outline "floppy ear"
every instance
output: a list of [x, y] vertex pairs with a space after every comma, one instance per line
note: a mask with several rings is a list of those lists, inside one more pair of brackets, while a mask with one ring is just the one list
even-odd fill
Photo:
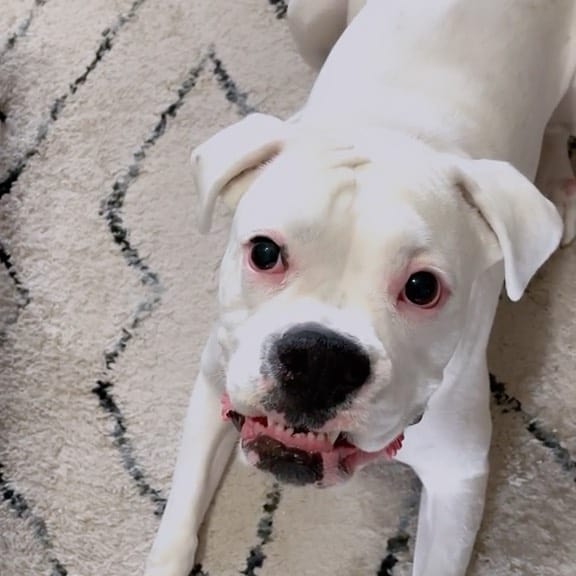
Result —
[[506, 290], [511, 300], [519, 300], [533, 275], [558, 247], [563, 232], [563, 222], [555, 206], [525, 177], [508, 163], [490, 160], [465, 160], [460, 163], [461, 171], [459, 184], [468, 201], [478, 209], [495, 234], [501, 249], [504, 262]]
[[[263, 114], [251, 114], [242, 120], [222, 130], [195, 149], [191, 157], [196, 188], [199, 195], [199, 215], [198, 228], [203, 233], [209, 231], [213, 212], [217, 197], [221, 195], [233, 196], [229, 186], [233, 180], [242, 174], [268, 160], [279, 153], [284, 143], [286, 131], [284, 122], [274, 117]], [[234, 198], [228, 198], [233, 207], [239, 199], [239, 194]]]

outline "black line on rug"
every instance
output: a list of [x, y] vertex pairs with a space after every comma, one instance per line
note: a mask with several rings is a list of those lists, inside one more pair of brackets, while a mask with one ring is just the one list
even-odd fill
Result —
[[519, 400], [507, 392], [505, 384], [501, 382], [492, 374], [490, 374], [490, 387], [492, 395], [497, 406], [501, 408], [502, 414], [513, 412], [518, 413], [522, 416], [527, 431], [544, 446], [552, 452], [554, 458], [564, 471], [572, 475], [575, 482], [576, 480], [576, 461], [553, 432], [549, 430], [536, 418], [527, 413], [524, 409], [520, 400]]
[[31, 526], [34, 537], [48, 553], [48, 560], [51, 566], [51, 576], [67, 576], [68, 572], [64, 566], [52, 553], [53, 545], [47, 527], [46, 523], [43, 519], [33, 512], [31, 506], [23, 495], [13, 488], [3, 473], [4, 465], [0, 462], [0, 501], [5, 502], [16, 517], [26, 522]]
[[266, 495], [264, 503], [262, 507], [263, 514], [258, 524], [257, 531], [258, 543], [250, 549], [249, 553], [246, 559], [246, 567], [239, 573], [247, 576], [256, 576], [255, 570], [262, 567], [266, 558], [264, 551], [264, 547], [273, 539], [273, 525], [275, 513], [280, 503], [282, 494], [281, 486], [276, 481]]
[[126, 426], [125, 419], [120, 409], [112, 396], [111, 391], [113, 385], [111, 381], [99, 380], [92, 391], [98, 398], [100, 407], [111, 417], [114, 423], [114, 428], [112, 434], [114, 440], [114, 444], [121, 454], [121, 458], [124, 466], [137, 486], [140, 495], [149, 497], [154, 505], [154, 514], [161, 515], [164, 509], [166, 500], [159, 490], [153, 488], [147, 480], [145, 474], [137, 462], [132, 444], [126, 434]]
[[[80, 87], [84, 85], [89, 75], [93, 72], [104, 57], [112, 48], [115, 40], [124, 26], [134, 19], [139, 9], [147, 0], [135, 0], [125, 15], [119, 15], [113, 25], [107, 28], [101, 33], [102, 39], [93, 58], [84, 72], [69, 85], [68, 91], [56, 99], [51, 106], [48, 120], [39, 127], [34, 145], [22, 155], [0, 183], [0, 197], [10, 193], [13, 185], [17, 182], [21, 174], [32, 157], [38, 154], [40, 145], [45, 139], [52, 124], [56, 122], [65, 106], [69, 97], [75, 94]], [[3, 114], [9, 114], [5, 110]]]
[[381, 563], [377, 572], [377, 576], [393, 576], [393, 569], [404, 559], [399, 557], [409, 554], [410, 530], [410, 524], [417, 514], [420, 499], [421, 489], [421, 484], [417, 476], [413, 476], [412, 487], [408, 496], [404, 499], [403, 506], [404, 511], [400, 515], [397, 530], [393, 536], [387, 540], [386, 549], [386, 554]]
[[216, 55], [214, 49], [210, 49], [208, 57], [213, 65], [213, 73], [217, 80], [219, 87], [223, 90], [228, 101], [235, 105], [238, 109], [240, 115], [245, 116], [256, 111], [256, 109], [247, 103], [249, 93], [241, 91], [231, 77], [221, 61]]
[[79, 87], [83, 85], [89, 76], [101, 61], [106, 54], [112, 49], [113, 43], [121, 29], [128, 23], [135, 18], [139, 9], [148, 0], [135, 0], [125, 15], [120, 15], [112, 26], [106, 29], [102, 33], [103, 37], [93, 59], [87, 67], [84, 73], [79, 76], [70, 86], [70, 95], [75, 94]]
[[23, 308], [29, 304], [30, 300], [29, 290], [24, 286], [17, 273], [12, 262], [12, 257], [0, 240], [0, 262], [5, 268], [15, 287], [19, 298], [18, 307]]
[[286, 0], [268, 0], [269, 4], [273, 7], [277, 18], [281, 19], [285, 17], [287, 12], [287, 4]]
[[5, 53], [13, 48], [18, 40], [20, 38], [26, 34], [38, 10], [46, 4], [49, 0], [35, 0], [34, 4], [26, 17], [21, 22], [13, 33], [9, 34], [7, 39], [3, 47], [0, 51], [0, 61], [5, 54]]
[[202, 564], [196, 564], [193, 568], [189, 575], [190, 576], [210, 576], [209, 572], [205, 572], [202, 566]]
[[399, 555], [408, 553], [409, 549], [410, 533], [398, 529], [398, 532], [392, 537], [387, 540], [386, 555], [383, 559], [377, 572], [377, 576], [394, 576], [393, 571], [396, 565], [400, 562]]
[[408, 544], [410, 537], [407, 533], [398, 533], [387, 540], [387, 553], [383, 560], [377, 573], [377, 576], [393, 576], [393, 569], [399, 563], [398, 554], [408, 552], [409, 548]]
[[[140, 172], [140, 167], [151, 148], [155, 146], [166, 130], [169, 120], [174, 118], [205, 68], [207, 57], [204, 57], [199, 64], [190, 70], [179, 88], [175, 100], [161, 112], [159, 119], [145, 140], [134, 154], [132, 163], [128, 168], [113, 184], [112, 191], [103, 202], [100, 213], [106, 221], [114, 242], [118, 245], [128, 266], [136, 271], [142, 284], [148, 289], [145, 299], [138, 304], [127, 326], [122, 329], [120, 334], [109, 350], [104, 353], [106, 372], [110, 372], [113, 366], [124, 351], [141, 323], [148, 318], [160, 303], [163, 290], [158, 274], [153, 271], [130, 241], [130, 231], [125, 225], [122, 213], [127, 192], [130, 186], [137, 178]], [[106, 377], [98, 381], [96, 387], [91, 391], [98, 397], [100, 407], [110, 416], [114, 423], [114, 429], [112, 433], [114, 444], [119, 450], [124, 467], [135, 482], [141, 494], [149, 497], [153, 501], [156, 515], [161, 515], [165, 505], [165, 498], [158, 489], [153, 488], [147, 480], [146, 475], [136, 460], [133, 445], [127, 433], [126, 421], [112, 394], [114, 384], [110, 378]]]
[[12, 187], [17, 181], [28, 163], [28, 160], [38, 153], [38, 146], [44, 138], [45, 134], [38, 137], [34, 148], [29, 150], [17, 161], [16, 166], [10, 169], [2, 181], [0, 181], [0, 198], [11, 192]]

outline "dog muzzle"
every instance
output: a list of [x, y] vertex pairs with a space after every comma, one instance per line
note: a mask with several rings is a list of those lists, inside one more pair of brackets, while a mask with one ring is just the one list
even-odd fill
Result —
[[232, 423], [240, 433], [240, 445], [249, 463], [261, 470], [271, 473], [281, 482], [297, 485], [314, 485], [318, 487], [326, 487], [340, 483], [351, 477], [358, 468], [380, 458], [392, 459], [402, 447], [403, 433], [395, 438], [389, 445], [377, 452], [366, 452], [353, 445], [343, 432], [317, 432], [309, 430], [290, 428], [265, 416], [244, 416], [233, 409], [228, 396], [225, 393], [222, 397], [222, 417]]

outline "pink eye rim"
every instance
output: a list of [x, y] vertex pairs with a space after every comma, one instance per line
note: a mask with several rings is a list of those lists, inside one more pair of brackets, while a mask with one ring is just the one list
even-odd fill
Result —
[[425, 268], [412, 271], [403, 286], [398, 297], [399, 302], [419, 310], [431, 310], [437, 308], [440, 303], [444, 300], [445, 290], [442, 278], [435, 271]]
[[276, 274], [285, 272], [286, 268], [286, 255], [284, 247], [272, 238], [264, 234], [258, 234], [250, 239], [245, 245], [247, 252], [247, 260], [250, 267], [253, 271], [259, 274]]

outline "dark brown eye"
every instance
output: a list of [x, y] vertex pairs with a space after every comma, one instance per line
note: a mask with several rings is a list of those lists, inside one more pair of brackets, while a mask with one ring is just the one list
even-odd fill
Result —
[[435, 306], [440, 299], [441, 291], [441, 285], [438, 279], [432, 272], [426, 271], [419, 271], [410, 276], [404, 287], [402, 295], [405, 300], [421, 308], [431, 308]]
[[274, 241], [267, 237], [263, 236], [257, 236], [251, 240], [250, 259], [253, 266], [257, 269], [263, 271], [273, 271], [278, 265], [282, 263], [282, 252], [280, 247]]

